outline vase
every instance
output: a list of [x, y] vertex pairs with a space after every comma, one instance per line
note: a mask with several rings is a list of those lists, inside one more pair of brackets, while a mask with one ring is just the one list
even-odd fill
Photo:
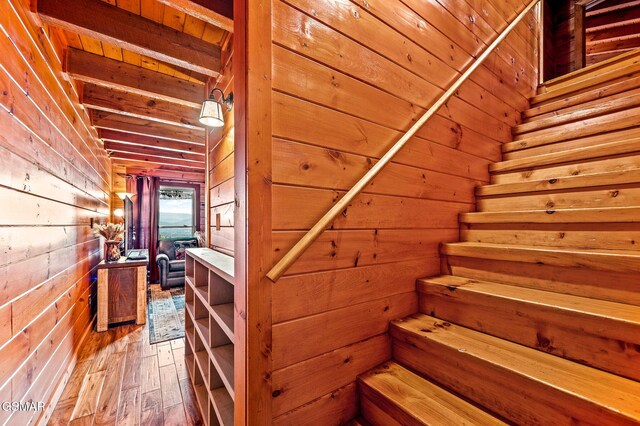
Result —
[[105, 241], [105, 261], [108, 263], [116, 262], [120, 259], [121, 255], [119, 248], [119, 242], [114, 240]]

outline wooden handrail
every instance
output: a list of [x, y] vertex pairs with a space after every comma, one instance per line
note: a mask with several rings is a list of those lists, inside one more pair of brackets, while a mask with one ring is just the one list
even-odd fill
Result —
[[415, 134], [450, 98], [506, 37], [522, 20], [531, 9], [540, 1], [532, 0], [523, 10], [491, 44], [425, 113], [414, 124], [356, 184], [321, 218], [283, 257], [267, 274], [266, 276], [275, 283], [333, 221], [340, 214], [346, 209], [351, 201], [355, 198], [394, 157]]

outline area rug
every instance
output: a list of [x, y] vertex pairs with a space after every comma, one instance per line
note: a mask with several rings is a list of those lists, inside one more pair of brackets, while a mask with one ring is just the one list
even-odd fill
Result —
[[179, 287], [168, 290], [162, 290], [159, 284], [150, 284], [148, 288], [148, 311], [149, 343], [153, 344], [180, 338], [184, 337], [184, 307], [185, 299], [183, 287]]

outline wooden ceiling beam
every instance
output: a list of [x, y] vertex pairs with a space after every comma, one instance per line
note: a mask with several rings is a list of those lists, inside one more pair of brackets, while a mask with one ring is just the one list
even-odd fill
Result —
[[85, 107], [101, 111], [117, 113], [134, 117], [151, 120], [188, 128], [204, 128], [199, 122], [199, 109], [141, 95], [108, 88], [90, 83], [85, 83], [81, 92], [81, 102]]
[[36, 0], [34, 6], [42, 21], [50, 25], [93, 38], [160, 61], [213, 77], [218, 77], [221, 66], [221, 53], [219, 47], [198, 38], [173, 29], [99, 0]]
[[188, 15], [195, 17], [232, 33], [233, 31], [233, 0], [157, 0], [162, 3], [183, 12]]
[[193, 144], [185, 142], [170, 140], [166, 139], [111, 130], [109, 129], [98, 129], [99, 138], [106, 142], [109, 141], [126, 143], [141, 146], [190, 153], [205, 154], [205, 146]]
[[166, 169], [162, 166], [150, 167], [144, 164], [139, 164], [135, 162], [123, 160], [114, 160], [114, 164], [119, 164], [124, 166], [127, 174], [139, 176], [153, 176], [170, 180], [188, 181], [195, 182], [205, 182], [205, 177], [204, 172], [193, 172], [185, 170]]
[[93, 110], [89, 110], [93, 127], [114, 130], [142, 135], [193, 143], [204, 145], [205, 141], [205, 134], [204, 129], [196, 129], [186, 128], [134, 117], [101, 111]]
[[204, 155], [167, 150], [142, 146], [109, 141], [105, 141], [104, 148], [108, 151], [126, 152], [170, 159], [186, 160], [193, 161], [199, 164], [204, 168], [205, 159]]
[[102, 86], [179, 104], [196, 109], [200, 108], [207, 95], [205, 86], [158, 72], [86, 52], [77, 49], [69, 48], [66, 55], [64, 70], [69, 76], [77, 80]]
[[110, 157], [114, 160], [130, 160], [135, 161], [141, 164], [149, 164], [151, 163], [168, 166], [178, 166], [195, 171], [204, 171], [205, 168], [204, 163], [199, 163], [183, 160], [172, 159], [168, 158], [151, 156], [142, 154], [115, 151], [111, 153]]

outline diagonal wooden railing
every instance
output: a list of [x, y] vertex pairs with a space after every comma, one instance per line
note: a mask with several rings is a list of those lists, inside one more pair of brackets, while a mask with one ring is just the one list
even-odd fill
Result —
[[437, 112], [507, 36], [523, 19], [540, 0], [532, 0], [506, 28], [446, 91], [385, 154], [328, 212], [293, 246], [267, 274], [268, 279], [276, 282], [288, 269], [335, 219], [339, 215], [346, 209], [351, 202], [395, 156], [426, 122]]

